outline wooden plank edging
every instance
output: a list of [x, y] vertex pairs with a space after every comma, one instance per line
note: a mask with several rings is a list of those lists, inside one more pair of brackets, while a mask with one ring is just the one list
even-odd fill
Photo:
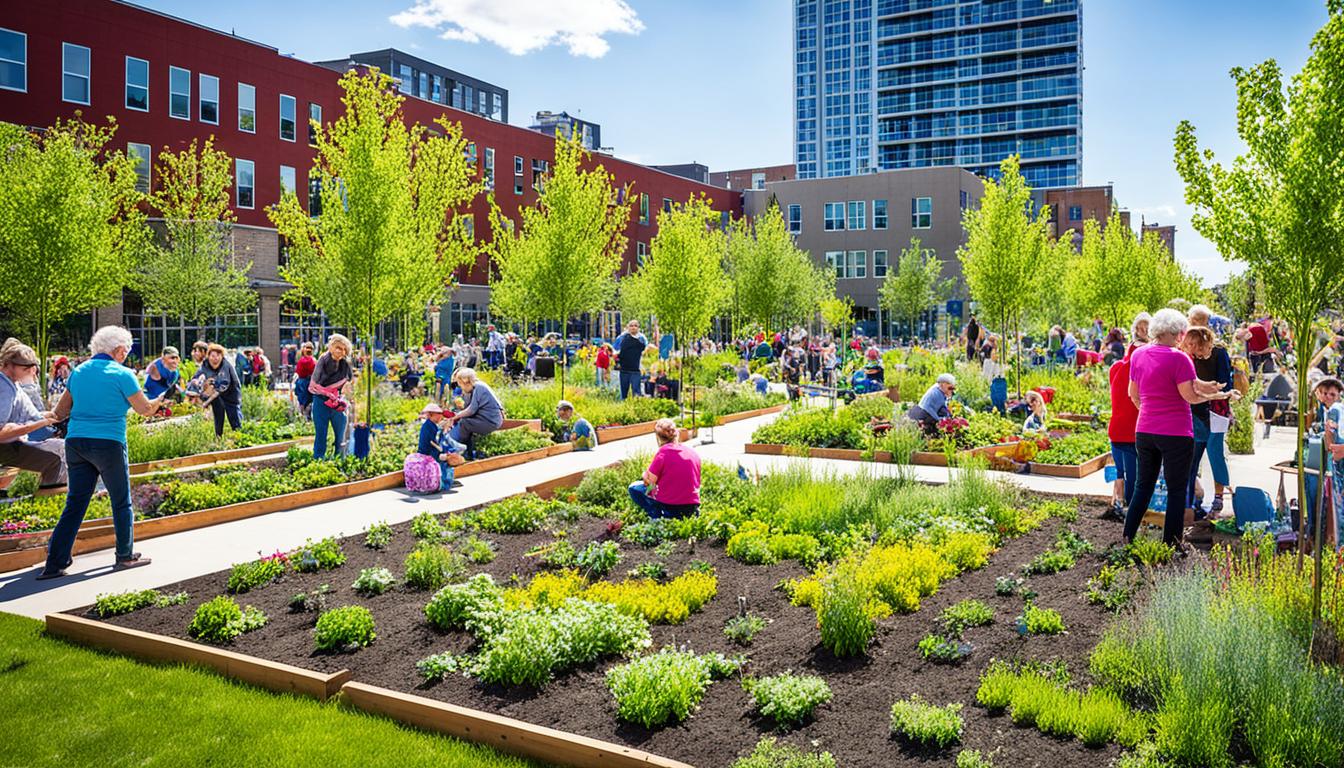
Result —
[[312, 442], [314, 437], [309, 436], [296, 439], [247, 447], [195, 454], [175, 458], [133, 463], [129, 465], [130, 475], [141, 475], [169, 469], [183, 468], [239, 459], [249, 458], [287, 451], [290, 447]]
[[777, 405], [764, 408], [728, 414], [719, 417], [718, 426], [770, 414], [780, 413], [788, 407], [788, 403], [786, 402]]
[[341, 689], [342, 698], [358, 709], [375, 714], [383, 715], [418, 728], [439, 732], [513, 754], [549, 763], [586, 768], [692, 768], [688, 764], [655, 755], [633, 748], [528, 723], [507, 717], [352, 681], [345, 683]]
[[1031, 474], [1078, 479], [1088, 476], [1102, 469], [1110, 461], [1110, 453], [1106, 452], [1090, 459], [1079, 465], [1063, 465], [1031, 462]]
[[157, 661], [203, 665], [225, 676], [277, 692], [303, 695], [323, 700], [335, 695], [350, 678], [351, 673], [344, 669], [332, 674], [324, 674], [223, 649], [160, 635], [112, 625], [78, 616], [56, 613], [45, 616], [47, 633], [81, 644], [115, 651], [125, 655]]

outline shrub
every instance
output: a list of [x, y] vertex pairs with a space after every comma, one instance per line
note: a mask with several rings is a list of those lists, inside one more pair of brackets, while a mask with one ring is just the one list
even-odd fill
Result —
[[765, 618], [751, 613], [745, 613], [730, 618], [724, 628], [724, 634], [735, 643], [745, 646], [749, 645], [753, 642], [754, 638], [768, 623]]
[[774, 720], [778, 728], [785, 730], [800, 724], [811, 716], [816, 707], [832, 698], [831, 689], [821, 677], [807, 675], [797, 675], [786, 673], [758, 679], [745, 679], [742, 685], [753, 698], [759, 713]]
[[446, 675], [467, 671], [471, 665], [466, 657], [444, 652], [432, 655], [420, 660], [416, 664], [417, 671], [421, 674], [426, 681], [434, 681], [443, 679]]
[[365, 545], [370, 548], [380, 550], [386, 547], [390, 543], [394, 533], [392, 528], [384, 520], [370, 525], [366, 532]]
[[286, 569], [286, 560], [282, 557], [264, 557], [257, 560], [233, 565], [228, 578], [226, 586], [227, 591], [234, 594], [241, 594], [265, 585], [282, 577]]
[[854, 656], [865, 652], [876, 632], [876, 621], [869, 604], [870, 592], [862, 580], [859, 570], [859, 562], [852, 558], [848, 558], [822, 580], [820, 594], [816, 608], [822, 644], [838, 657]]
[[891, 731], [915, 743], [930, 745], [944, 748], [959, 741], [963, 730], [962, 704], [955, 703], [940, 707], [928, 703], [916, 693], [907, 700], [897, 700], [891, 708]]
[[692, 571], [686, 572], [664, 585], [649, 579], [633, 579], [618, 583], [599, 581], [581, 593], [584, 599], [614, 604], [622, 612], [641, 616], [652, 623], [676, 624], [686, 619], [689, 614], [697, 611], [717, 593], [717, 579], [715, 575]]
[[1113, 611], [1117, 611], [1130, 602], [1142, 586], [1140, 575], [1132, 568], [1106, 565], [1101, 568], [1096, 577], [1089, 579], [1087, 597], [1089, 603], [1102, 606]]
[[96, 597], [93, 609], [101, 619], [120, 615], [151, 606], [162, 607], [181, 604], [189, 598], [188, 592], [181, 592], [166, 595], [154, 589], [108, 594], [101, 594]]
[[642, 466], [624, 464], [614, 467], [596, 469], [586, 474], [575, 491], [575, 498], [580, 502], [606, 508], [617, 509], [628, 505], [628, 486], [642, 473]]
[[498, 615], [497, 625], [490, 628], [476, 661], [475, 672], [483, 682], [542, 687], [556, 672], [606, 656], [629, 653], [649, 646], [648, 624], [640, 617], [623, 614], [610, 605], [571, 599], [554, 608], [539, 607], [505, 611]]
[[957, 754], [955, 762], [955, 768], [994, 768], [989, 755], [983, 754], [977, 750], [962, 750]]
[[531, 533], [540, 529], [554, 509], [547, 502], [534, 495], [527, 494], [504, 499], [471, 515], [471, 523], [475, 528], [494, 533], [507, 534]]
[[976, 695], [976, 703], [992, 711], [1001, 711], [1007, 708], [1011, 702], [1013, 690], [1015, 689], [1018, 677], [1007, 664], [1001, 661], [994, 661], [981, 676], [980, 683]]
[[437, 517], [426, 511], [418, 514], [412, 519], [410, 529], [412, 536], [419, 541], [437, 542], [444, 535], [444, 528]]
[[667, 576], [667, 569], [665, 563], [654, 561], [648, 561], [640, 564], [629, 571], [629, 576], [636, 579], [642, 579], [654, 581], [659, 581], [663, 579]]
[[347, 605], [327, 611], [319, 617], [314, 632], [315, 644], [319, 651], [346, 651], [370, 645], [376, 638], [374, 618], [366, 607], [355, 605]]
[[1029, 634], [1058, 634], [1065, 631], [1065, 625], [1059, 613], [1052, 609], [1045, 609], [1032, 605], [1028, 605], [1025, 610], [1024, 615], [1018, 617], [1017, 622], [1020, 633]]
[[973, 645], [960, 639], [956, 636], [942, 636], [931, 634], [920, 640], [917, 646], [921, 656], [927, 660], [943, 663], [953, 663], [959, 661], [969, 655], [973, 649]]
[[736, 761], [731, 768], [836, 768], [836, 763], [830, 752], [808, 753], [788, 744], [780, 744], [772, 737], [765, 737], [759, 741], [751, 754]]
[[712, 680], [726, 672], [722, 659], [666, 648], [607, 671], [606, 682], [617, 703], [617, 717], [647, 728], [655, 728], [671, 722], [682, 722], [697, 707]]
[[390, 570], [380, 567], [362, 569], [359, 575], [352, 585], [352, 589], [358, 593], [368, 596], [380, 595], [389, 589], [396, 582]]
[[314, 572], [318, 570], [328, 570], [336, 568], [344, 564], [346, 560], [346, 556], [337, 539], [333, 537], [328, 537], [315, 543], [310, 539], [296, 552], [297, 562], [297, 570], [304, 572]]
[[405, 583], [413, 589], [424, 590], [438, 589], [444, 585], [461, 577], [466, 572], [466, 564], [463, 557], [439, 544], [422, 541], [406, 556], [403, 569]]
[[323, 584], [308, 592], [297, 593], [290, 598], [288, 606], [292, 612], [315, 612], [320, 614], [326, 610], [326, 597], [331, 591], [329, 584]]
[[945, 609], [939, 617], [949, 634], [960, 635], [965, 629], [989, 624], [993, 619], [993, 609], [980, 600], [967, 599]]
[[466, 558], [475, 564], [487, 564], [493, 561], [496, 555], [496, 545], [491, 541], [474, 536], [469, 536], [462, 544], [462, 550]]
[[1023, 578], [1010, 576], [1002, 576], [995, 579], [995, 593], [1000, 596], [1010, 596], [1016, 593], [1024, 582]]
[[583, 573], [591, 578], [595, 578], [603, 576], [610, 572], [620, 561], [622, 557], [619, 544], [613, 540], [603, 542], [591, 542], [575, 555], [573, 564], [579, 568]]
[[1172, 546], [1160, 540], [1147, 537], [1136, 537], [1126, 548], [1130, 556], [1136, 562], [1148, 566], [1152, 566], [1169, 562], [1176, 552]]
[[219, 644], [228, 642], [246, 632], [254, 630], [265, 625], [267, 618], [261, 611], [251, 606], [242, 609], [230, 596], [219, 596], [198, 606], [193, 618], [188, 627], [188, 635], [204, 641]]
[[450, 630], [471, 628], [474, 622], [504, 609], [503, 591], [497, 587], [489, 574], [476, 574], [462, 584], [453, 584], [445, 586], [436, 593], [425, 606], [424, 611], [428, 620], [439, 629]]

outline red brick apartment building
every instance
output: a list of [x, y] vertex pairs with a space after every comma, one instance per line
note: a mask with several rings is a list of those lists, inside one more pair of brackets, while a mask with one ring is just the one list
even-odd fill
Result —
[[[319, 65], [281, 54], [276, 48], [117, 0], [62, 0], [56, 3], [6, 3], [0, 14], [0, 120], [39, 128], [82, 111], [84, 119], [100, 123], [112, 115], [118, 124], [113, 146], [148, 157], [214, 136], [216, 146], [235, 159], [235, 248], [253, 264], [251, 278], [260, 298], [253, 313], [219, 319], [205, 328], [183, 325], [179, 320], [146, 314], [137, 296], [127, 290], [120, 304], [98, 310], [96, 322], [123, 322], [151, 354], [164, 344], [188, 344], [202, 334], [232, 345], [259, 344], [271, 350], [298, 338], [301, 318], [304, 338], [317, 338], [327, 330], [322, 320], [281, 299], [289, 286], [277, 274], [283, 250], [264, 210], [279, 200], [283, 185], [292, 187], [306, 206], [312, 155], [308, 117], [330, 124], [341, 115], [339, 79], [346, 64], [366, 54]], [[403, 108], [407, 120], [427, 125], [442, 115], [459, 122], [478, 153], [477, 171], [491, 181], [496, 199], [506, 214], [517, 218], [519, 209], [536, 203], [535, 183], [554, 158], [552, 137], [498, 121], [501, 90], [487, 84], [391, 49], [378, 52], [407, 95]], [[635, 266], [656, 233], [658, 214], [673, 203], [704, 192], [719, 210], [739, 214], [742, 195], [608, 156], [599, 159], [620, 185], [633, 184], [625, 269]], [[487, 258], [459, 274], [461, 285], [438, 317], [440, 334], [469, 331], [488, 316]], [[477, 239], [489, 238], [488, 203], [483, 195], [472, 208]], [[615, 317], [581, 328], [585, 332], [605, 332]], [[410, 328], [403, 335], [406, 341], [419, 340], [421, 328]]]

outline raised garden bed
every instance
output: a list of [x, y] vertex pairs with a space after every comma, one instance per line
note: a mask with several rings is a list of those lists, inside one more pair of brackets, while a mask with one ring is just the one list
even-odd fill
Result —
[[1103, 469], [1112, 460], [1109, 452], [1096, 456], [1078, 465], [1067, 465], [1031, 462], [1030, 474], [1080, 479]]
[[[799, 447], [773, 444], [747, 443], [744, 451], [750, 454], [782, 456], [787, 455], [796, 455], [814, 458], [860, 461], [871, 461], [877, 463], [893, 463], [893, 458], [891, 452], [883, 450], [872, 451], [871, 458], [865, 458], [865, 451], [852, 449], [818, 448]], [[940, 452], [917, 451], [912, 456], [912, 465], [948, 467], [947, 455]], [[986, 456], [1001, 446], [986, 446], [960, 451], [955, 455], [959, 457]]]
[[296, 439], [248, 447], [194, 454], [180, 457], [130, 464], [129, 469], [131, 476], [144, 475], [156, 472], [214, 464], [219, 464], [257, 457], [285, 453], [290, 447], [311, 444], [314, 438], [309, 436]]
[[[1098, 555], [1081, 555], [1072, 569], [1029, 577], [1036, 604], [1057, 610], [1068, 630], [1064, 634], [1020, 636], [1012, 619], [1023, 610], [1022, 596], [996, 594], [996, 578], [1011, 574], [1057, 544], [1057, 523], [1003, 542], [985, 566], [948, 580], [913, 613], [882, 619], [867, 654], [843, 660], [821, 645], [814, 611], [794, 604], [776, 586], [781, 580], [805, 578], [811, 570], [793, 559], [769, 565], [747, 565], [727, 556], [722, 544], [679, 540], [671, 553], [619, 540], [624, 559], [611, 579], [618, 580], [629, 566], [651, 561], [664, 563], [670, 578], [702, 560], [714, 569], [718, 594], [679, 624], [652, 624], [650, 650], [671, 646], [692, 648], [696, 653], [748, 654], [745, 673], [757, 678], [791, 671], [824, 677], [834, 697], [779, 740], [807, 751], [828, 750], [843, 767], [952, 765], [958, 748], [922, 747], [892, 736], [888, 723], [892, 703], [917, 693], [934, 704], [964, 703], [960, 744], [994, 754], [995, 765], [1035, 765], [1045, 768], [1108, 763], [1121, 752], [1115, 745], [1089, 750], [1078, 741], [1048, 737], [974, 705], [980, 676], [992, 659], [1066, 660], [1078, 681], [1087, 681], [1087, 655], [1100, 638], [1112, 614], [1079, 598], [1102, 561]], [[325, 674], [350, 669], [346, 690], [353, 702], [381, 700], [381, 711], [406, 722], [509, 748], [520, 739], [496, 730], [512, 723], [466, 727], [452, 718], [488, 715], [615, 745], [618, 750], [583, 765], [633, 765], [614, 761], [624, 749], [651, 754], [650, 765], [726, 766], [750, 752], [760, 738], [775, 733], [775, 722], [755, 713], [752, 698], [733, 675], [709, 686], [695, 713], [682, 724], [650, 729], [620, 720], [604, 679], [622, 660], [608, 657], [561, 672], [542, 689], [483, 683], [456, 673], [429, 683], [416, 672], [415, 661], [439, 652], [466, 653], [474, 644], [469, 632], [438, 630], [427, 621], [424, 606], [433, 592], [411, 590], [400, 583], [377, 597], [364, 596], [348, 586], [363, 568], [386, 567], [396, 571], [414, 546], [408, 523], [394, 527], [391, 543], [382, 551], [365, 548], [363, 534], [342, 541], [347, 560], [337, 570], [286, 574], [282, 580], [236, 597], [266, 612], [269, 623], [236, 639], [229, 650]], [[366, 606], [378, 624], [373, 644], [349, 653], [313, 652], [313, 613], [290, 613], [291, 596], [329, 583], [328, 604]], [[938, 613], [966, 599], [981, 600], [993, 610], [993, 622], [964, 632], [974, 650], [959, 664], [936, 664], [921, 657], [915, 646], [938, 625]], [[224, 590], [227, 571], [167, 586], [164, 591], [186, 590], [192, 597], [181, 605], [144, 609], [105, 620], [110, 624], [182, 639], [196, 606]], [[491, 574], [498, 585], [525, 584], [543, 569], [529, 550], [556, 540], [545, 528], [530, 534], [486, 534], [497, 550], [493, 561], [470, 571]], [[1119, 537], [1119, 525], [1096, 520], [1103, 502], [1086, 502], [1071, 530], [1103, 546]], [[724, 635], [725, 624], [739, 613], [739, 596], [750, 612], [768, 621], [748, 647], [738, 646]], [[607, 520], [585, 516], [565, 526], [574, 545], [611, 538]], [[550, 759], [572, 762], [561, 748]]]

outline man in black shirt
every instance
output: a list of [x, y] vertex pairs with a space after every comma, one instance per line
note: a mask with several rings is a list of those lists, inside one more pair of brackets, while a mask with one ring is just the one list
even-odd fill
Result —
[[616, 364], [619, 374], [620, 397], [623, 401], [630, 393], [638, 398], [640, 387], [641, 357], [648, 344], [647, 338], [640, 332], [638, 320], [631, 320], [626, 327], [626, 331], [616, 339], [613, 346], [616, 352]]
[[974, 314], [971, 314], [969, 321], [966, 327], [966, 339], [967, 359], [972, 362], [976, 361], [978, 352], [980, 347], [980, 341], [981, 329]]

